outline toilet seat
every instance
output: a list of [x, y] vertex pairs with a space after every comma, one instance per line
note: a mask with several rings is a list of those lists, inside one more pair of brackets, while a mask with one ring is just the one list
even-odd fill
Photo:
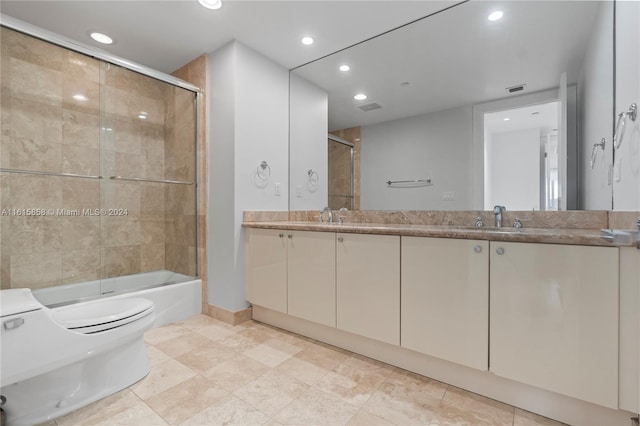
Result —
[[93, 334], [106, 331], [123, 326], [153, 313], [154, 304], [150, 300], [142, 298], [129, 298], [131, 299], [101, 300], [75, 305], [71, 305], [53, 309], [51, 311], [52, 318], [55, 322], [69, 330], [84, 334]]

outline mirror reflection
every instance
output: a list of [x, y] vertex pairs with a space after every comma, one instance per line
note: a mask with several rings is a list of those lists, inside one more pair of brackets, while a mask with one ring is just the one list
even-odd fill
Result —
[[[368, 41], [292, 70], [290, 162], [291, 166], [290, 209], [295, 210], [325, 207], [373, 210], [448, 210], [491, 209], [498, 204], [514, 210], [612, 209], [612, 195], [609, 169], [613, 156], [611, 141], [613, 122], [614, 65], [613, 48], [613, 2], [601, 1], [467, 1]], [[321, 184], [312, 192], [307, 190], [305, 182], [308, 169], [318, 170]], [[592, 160], [593, 145], [603, 139], [607, 141]]]

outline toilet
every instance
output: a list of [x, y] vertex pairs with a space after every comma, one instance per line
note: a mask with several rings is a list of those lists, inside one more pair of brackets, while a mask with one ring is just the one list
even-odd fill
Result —
[[51, 309], [38, 302], [29, 289], [9, 289], [0, 291], [0, 392], [6, 399], [4, 407], [9, 425], [31, 425], [53, 419], [125, 388], [145, 377], [150, 369], [143, 338], [144, 332], [152, 327], [155, 320], [154, 303], [144, 298], [114, 299], [105, 299], [79, 303]]

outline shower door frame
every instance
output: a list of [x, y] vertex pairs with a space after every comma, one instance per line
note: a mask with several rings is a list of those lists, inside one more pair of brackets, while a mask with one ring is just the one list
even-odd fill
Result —
[[[350, 148], [350, 210], [354, 210], [355, 200], [355, 182], [354, 159], [354, 144], [344, 139], [339, 137], [332, 134], [328, 134], [328, 140], [344, 145]], [[329, 191], [327, 191], [327, 197], [330, 197]]]

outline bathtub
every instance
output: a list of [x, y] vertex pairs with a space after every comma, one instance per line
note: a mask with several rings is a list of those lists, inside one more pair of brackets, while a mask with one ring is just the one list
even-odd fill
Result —
[[156, 271], [124, 276], [33, 290], [33, 294], [40, 303], [51, 308], [77, 302], [107, 297], [117, 299], [136, 297], [144, 297], [154, 302], [156, 319], [154, 325], [156, 327], [184, 320], [190, 317], [201, 313], [202, 305], [202, 281], [193, 277], [165, 270]]

